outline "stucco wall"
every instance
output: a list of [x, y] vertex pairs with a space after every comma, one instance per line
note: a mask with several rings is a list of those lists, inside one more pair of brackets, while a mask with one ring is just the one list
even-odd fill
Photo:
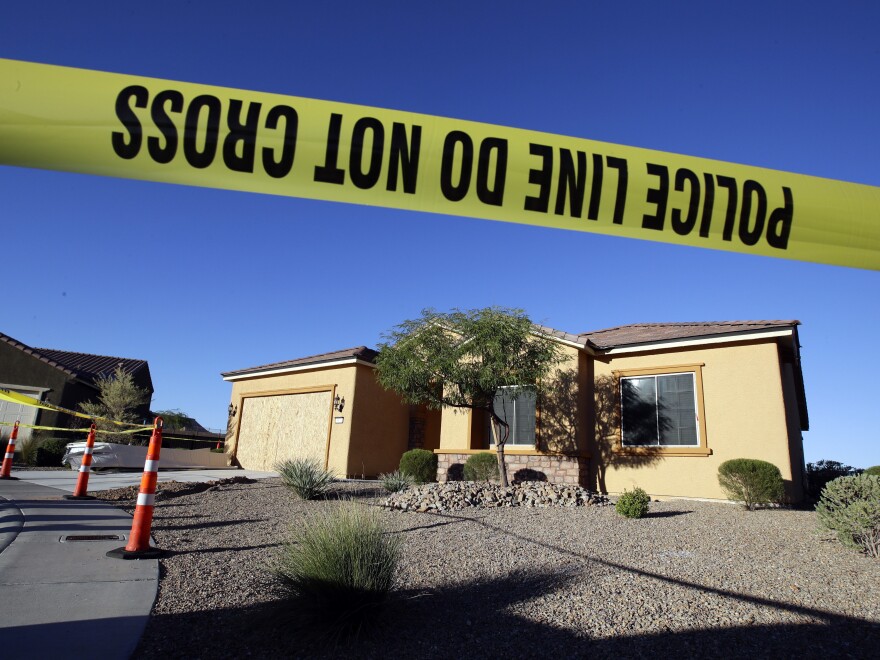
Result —
[[349, 449], [347, 474], [356, 477], [374, 477], [384, 472], [389, 472], [398, 468], [401, 456], [407, 449], [409, 422], [409, 405], [403, 404], [397, 395], [382, 388], [377, 382], [374, 368], [360, 364], [357, 368], [356, 390], [351, 411], [352, 428]]
[[597, 423], [594, 449], [597, 486], [603, 490], [614, 494], [637, 485], [655, 496], [679, 496], [727, 499], [717, 480], [717, 468], [723, 461], [734, 458], [755, 458], [768, 461], [779, 467], [791, 498], [797, 499], [799, 478], [793, 471], [789, 448], [790, 440], [776, 342], [756, 342], [747, 344], [716, 345], [709, 349], [668, 351], [643, 355], [626, 355], [604, 362], [594, 361], [593, 367], [596, 386], [613, 377], [614, 370], [672, 367], [673, 372], [678, 365], [702, 364], [703, 397], [705, 408], [705, 443], [709, 455], [677, 456], [664, 455], [662, 451], [646, 455], [630, 455], [614, 450], [610, 443], [618, 439], [619, 425], [612, 436], [604, 433], [601, 423]]
[[471, 422], [471, 414], [468, 409], [444, 408], [441, 412], [440, 445], [440, 450], [457, 450], [470, 448]]

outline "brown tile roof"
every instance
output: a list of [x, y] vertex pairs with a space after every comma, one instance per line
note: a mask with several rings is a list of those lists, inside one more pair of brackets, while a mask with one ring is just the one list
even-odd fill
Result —
[[42, 348], [35, 348], [34, 351], [62, 366], [76, 373], [79, 378], [94, 382], [98, 377], [111, 375], [118, 365], [127, 373], [134, 374], [149, 365], [146, 360], [90, 354], [77, 352]]
[[98, 355], [53, 349], [30, 347], [0, 332], [0, 340], [52, 366], [73, 377], [94, 385], [96, 379], [100, 376], [105, 376], [113, 372], [118, 364], [128, 373], [133, 374], [149, 366], [147, 360]]
[[53, 367], [58, 369], [72, 377], [77, 377], [76, 373], [60, 364], [42, 355], [32, 348], [14, 339], [7, 335], [0, 333], [0, 341], [1, 341], [30, 355], [37, 359], [42, 361]]
[[362, 346], [285, 361], [273, 363], [222, 373], [221, 377], [239, 376], [292, 367], [318, 365], [335, 361], [353, 358], [373, 363], [378, 351]]
[[798, 320], [756, 320], [749, 321], [686, 322], [682, 323], [650, 323], [625, 325], [596, 331], [581, 333], [578, 337], [583, 342], [588, 342], [601, 350], [637, 344], [653, 343], [661, 341], [722, 335], [768, 329], [792, 327], [800, 324]]

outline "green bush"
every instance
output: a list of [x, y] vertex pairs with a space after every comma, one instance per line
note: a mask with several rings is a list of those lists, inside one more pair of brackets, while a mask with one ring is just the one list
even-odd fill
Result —
[[327, 494], [335, 480], [333, 475], [321, 467], [316, 460], [308, 459], [289, 459], [276, 465], [276, 469], [279, 473], [286, 487], [305, 500], [312, 500]]
[[51, 438], [40, 441], [34, 452], [34, 464], [39, 467], [58, 467], [62, 465], [62, 460], [66, 452], [66, 447], [68, 440], [57, 438]]
[[860, 473], [857, 469], [834, 460], [821, 460], [814, 463], [806, 463], [806, 470], [807, 481], [806, 488], [808, 494], [812, 499], [817, 500], [825, 486], [829, 482], [841, 476], [849, 476]]
[[864, 470], [863, 474], [876, 476], [880, 476], [880, 465], [876, 466], [874, 466], [870, 467], [865, 470]]
[[630, 491], [626, 490], [619, 497], [615, 505], [615, 510], [620, 514], [628, 518], [642, 518], [648, 513], [650, 497], [643, 489], [637, 487]]
[[401, 553], [402, 536], [385, 533], [380, 523], [378, 511], [346, 502], [315, 518], [293, 533], [292, 538], [283, 544], [276, 570], [287, 602], [292, 606], [287, 612], [293, 624], [300, 632], [333, 639], [356, 637], [362, 628], [378, 613], [379, 607], [393, 585]]
[[414, 449], [406, 452], [402, 455], [399, 466], [399, 471], [411, 477], [415, 483], [426, 483], [435, 481], [436, 477], [438, 461], [437, 455], [430, 451], [422, 449]]
[[743, 502], [747, 509], [755, 510], [758, 505], [762, 505], [781, 502], [784, 492], [783, 480], [779, 468], [771, 463], [762, 460], [741, 458], [725, 461], [719, 466], [718, 475], [719, 483], [726, 492], [731, 500]]
[[873, 557], [880, 557], [880, 476], [869, 474], [841, 477], [830, 482], [823, 491], [816, 509], [821, 527], [830, 532], [846, 547], [861, 550]]
[[464, 474], [465, 481], [488, 481], [499, 478], [498, 461], [496, 455], [488, 452], [484, 452], [470, 455], [463, 468]]
[[384, 488], [389, 492], [395, 493], [404, 490], [408, 487], [413, 484], [413, 479], [409, 475], [405, 474], [399, 470], [395, 470], [394, 472], [381, 474], [379, 476]]

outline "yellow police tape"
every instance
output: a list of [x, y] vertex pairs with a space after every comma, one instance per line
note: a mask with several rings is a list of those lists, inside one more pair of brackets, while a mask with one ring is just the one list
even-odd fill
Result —
[[[18, 423], [19, 428], [25, 428], [33, 430], [58, 431], [69, 433], [88, 433], [91, 428], [79, 428], [81, 429], [58, 427], [53, 427]], [[225, 442], [224, 438], [220, 437], [213, 439], [202, 439], [181, 437], [163, 434], [163, 441], [168, 440], [177, 440], [191, 442], [200, 442], [214, 444], [218, 442]], [[100, 429], [96, 429], [96, 434], [111, 434], [115, 435], [124, 434], [131, 434], [152, 431], [153, 427], [149, 426], [143, 426], [143, 427], [121, 431], [112, 431]], [[0, 426], [11, 427], [15, 425], [16, 422], [0, 421]], [[145, 435], [143, 439], [147, 439]]]
[[878, 270], [880, 266], [880, 188], [576, 138], [460, 120], [304, 98], [0, 59], [0, 163], [6, 164], [474, 217]]
[[[75, 429], [59, 427], [53, 427], [18, 423], [19, 428], [25, 428], [33, 430], [60, 431], [75, 433], [87, 433], [91, 430], [89, 428]], [[0, 421], [0, 426], [11, 427], [15, 425], [15, 422], [4, 421]]]
[[[88, 433], [91, 428], [73, 428], [55, 427], [18, 423], [19, 428], [27, 428], [33, 430], [58, 431], [74, 433]], [[111, 433], [115, 435], [122, 434], [131, 434], [148, 431], [152, 430], [153, 426], [141, 426], [142, 427], [125, 430], [113, 431], [100, 429], [96, 429], [96, 433]], [[0, 421], [0, 426], [5, 426], [10, 427], [15, 425], [16, 422]]]
[[87, 414], [58, 406], [45, 401], [41, 401], [20, 393], [6, 389], [0, 388], [0, 400], [36, 408], [54, 411], [85, 419], [94, 420], [98, 420], [120, 426], [136, 427], [136, 430], [141, 430], [145, 428], [152, 428], [152, 426], [145, 426], [141, 424], [126, 423], [99, 417], [91, 416]]

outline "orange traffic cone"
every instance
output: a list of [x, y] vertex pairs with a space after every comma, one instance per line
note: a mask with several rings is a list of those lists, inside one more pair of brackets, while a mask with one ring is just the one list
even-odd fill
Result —
[[163, 419], [156, 416], [153, 432], [151, 436], [128, 544], [123, 547], [107, 552], [106, 556], [124, 559], [150, 559], [157, 558], [162, 555], [163, 551], [150, 545], [151, 524], [153, 515], [157, 475], [161, 448]]
[[65, 499], [95, 499], [95, 497], [87, 495], [88, 485], [89, 478], [96, 432], [96, 425], [93, 423], [90, 428], [78, 475], [77, 483], [73, 494], [64, 496]]
[[0, 479], [17, 479], [17, 477], [11, 477], [11, 469], [14, 457], [15, 445], [18, 433], [19, 421], [16, 421], [10, 436], [0, 471]]

